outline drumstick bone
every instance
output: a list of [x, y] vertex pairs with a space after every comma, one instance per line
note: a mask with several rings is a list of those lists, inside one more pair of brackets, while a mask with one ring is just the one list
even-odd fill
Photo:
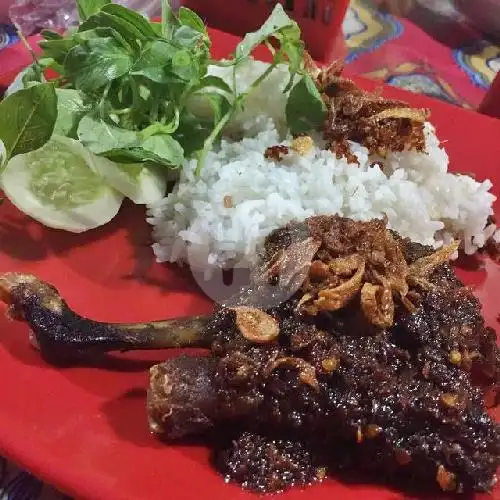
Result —
[[187, 347], [209, 348], [211, 340], [204, 335], [205, 326], [209, 317], [199, 316], [140, 323], [109, 323], [95, 321], [81, 316], [70, 309], [55, 287], [29, 274], [17, 273], [6, 273], [0, 277], [0, 299], [9, 305], [8, 314], [11, 318], [25, 320], [30, 327], [30, 340], [43, 356], [51, 360], [70, 359], [80, 356], [135, 349], [157, 349]]
[[[89, 354], [100, 354], [112, 351], [190, 347], [210, 348], [212, 341], [212, 335], [207, 333], [208, 317], [198, 316], [142, 323], [124, 324], [98, 322], [81, 316], [70, 309], [55, 287], [30, 274], [18, 273], [6, 273], [0, 277], [0, 299], [8, 304], [10, 317], [24, 320], [31, 328], [31, 341], [47, 360], [69, 360]], [[280, 293], [273, 289], [274, 299], [280, 302], [291, 296], [299, 287], [307, 274], [311, 260], [320, 246], [320, 242], [311, 238], [306, 238], [292, 243], [285, 252], [279, 252], [280, 276], [280, 286], [275, 287]], [[269, 304], [269, 291], [266, 285], [267, 271], [264, 267], [255, 272], [254, 287], [241, 292], [231, 299], [236, 304], [242, 300], [249, 306], [252, 302]], [[276, 266], [276, 261], [270, 260]]]

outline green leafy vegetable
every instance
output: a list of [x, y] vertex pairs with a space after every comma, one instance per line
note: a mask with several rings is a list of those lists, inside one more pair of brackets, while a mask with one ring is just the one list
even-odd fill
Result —
[[139, 140], [137, 132], [125, 129], [104, 121], [104, 120], [86, 114], [80, 121], [77, 134], [80, 141], [91, 151], [96, 154], [104, 153], [110, 150], [133, 147], [139, 145]]
[[78, 129], [78, 136], [81, 142], [91, 151], [96, 154], [102, 154], [112, 160], [123, 163], [132, 163], [150, 161], [165, 166], [178, 167], [182, 163], [184, 155], [182, 146], [168, 133], [170, 129], [163, 124], [156, 124], [141, 132], [126, 130], [104, 121], [87, 115], [81, 119]]
[[142, 37], [147, 38], [155, 37], [156, 34], [153, 28], [146, 18], [137, 12], [117, 4], [109, 3], [102, 7], [102, 12], [109, 14], [129, 23], [129, 25], [133, 26], [136, 32], [140, 33]]
[[256, 47], [272, 36], [278, 36], [281, 32], [283, 36], [286, 34], [282, 31], [286, 28], [292, 28], [292, 33], [295, 37], [298, 32], [300, 40], [300, 30], [297, 25], [285, 12], [281, 4], [277, 4], [269, 17], [265, 22], [260, 29], [254, 32], [246, 34], [242, 41], [237, 46], [235, 53], [235, 57], [237, 62], [249, 56]]
[[132, 68], [132, 60], [131, 56], [121, 44], [114, 38], [109, 36], [97, 37], [89, 39], [81, 44], [74, 47], [69, 52], [65, 61], [65, 69], [68, 77], [73, 79], [75, 87], [84, 91], [95, 91], [107, 85], [110, 81], [126, 74]]
[[163, 136], [170, 138], [165, 141], [156, 139], [146, 142], [147, 149], [142, 147], [125, 148], [108, 151], [106, 157], [116, 162], [124, 164], [142, 162], [148, 162], [163, 167], [172, 167], [177, 168], [181, 164], [184, 157], [182, 147], [170, 136]]
[[207, 34], [206, 26], [202, 20], [195, 12], [191, 10], [181, 6], [179, 10], [178, 16], [180, 24], [184, 26], [188, 26], [193, 29], [203, 34]]
[[96, 13], [103, 7], [107, 4], [110, 3], [109, 0], [77, 0], [77, 4], [80, 21], [84, 21], [92, 15]]
[[57, 118], [54, 129], [54, 133], [58, 135], [65, 136], [73, 138], [77, 138], [77, 129], [81, 119], [89, 110], [89, 104], [84, 103], [84, 96], [80, 91], [72, 89], [56, 89], [57, 101]]
[[198, 85], [193, 87], [193, 92], [204, 89], [213, 88], [221, 90], [229, 94], [232, 94], [232, 90], [230, 86], [221, 78], [213, 75], [209, 75], [201, 79]]
[[174, 30], [178, 25], [178, 19], [174, 15], [168, 0], [161, 0], [161, 33], [165, 39], [171, 39], [171, 36]]
[[171, 121], [171, 122], [165, 124], [161, 123], [154, 123], [149, 126], [141, 131], [140, 134], [143, 140], [144, 140], [154, 135], [161, 134], [172, 134], [178, 127], [179, 122], [178, 119], [179, 115], [177, 112]]
[[295, 85], [291, 91], [286, 107], [286, 119], [292, 133], [300, 133], [309, 131], [322, 125], [326, 116], [326, 107], [317, 88], [312, 79], [309, 75], [304, 75], [300, 81]]
[[231, 109], [231, 105], [227, 98], [219, 93], [213, 92], [203, 92], [203, 98], [206, 99], [211, 108], [213, 112], [213, 118], [214, 124], [219, 123], [225, 115], [229, 113]]
[[155, 161], [176, 167], [181, 165], [184, 158], [184, 154], [182, 146], [170, 135], [161, 134], [159, 135], [154, 135], [146, 139], [141, 146], [145, 153], [144, 158], [151, 161], [152, 157], [148, 155], [154, 155], [160, 159]]
[[137, 30], [133, 24], [116, 16], [111, 15], [101, 11], [87, 19], [79, 28], [78, 32], [81, 34], [92, 30], [101, 28], [105, 26], [112, 31], [113, 37], [120, 41], [122, 45], [135, 51], [140, 49], [139, 41], [144, 38], [139, 30]]
[[54, 86], [48, 82], [20, 90], [9, 96], [0, 103], [0, 138], [5, 148], [7, 160], [16, 155], [28, 152], [37, 149], [46, 143], [51, 137], [57, 117], [57, 99]]
[[[161, 23], [151, 22], [137, 12], [105, 0], [77, 0], [81, 22], [78, 28], [69, 31], [63, 36], [51, 31], [43, 31], [42, 57], [23, 78], [21, 86], [40, 85], [43, 81], [40, 69], [49, 68], [57, 70], [61, 75], [54, 83], [58, 88], [56, 106], [54, 93], [40, 95], [39, 107], [57, 115], [46, 114], [47, 130], [54, 128], [57, 134], [78, 138], [91, 152], [124, 163], [148, 162], [163, 167], [177, 168], [185, 158], [198, 158], [198, 172], [202, 167], [204, 158], [219, 139], [226, 125], [238, 111], [244, 108], [246, 99], [275, 69], [278, 64], [287, 64], [291, 75], [285, 92], [290, 91], [286, 112], [289, 126], [293, 132], [306, 131], [321, 124], [325, 111], [319, 94], [304, 68], [304, 46], [297, 23], [288, 17], [281, 5], [277, 4], [269, 18], [256, 32], [247, 34], [238, 45], [232, 58], [225, 61], [210, 61], [210, 41], [205, 24], [196, 13], [182, 6], [175, 14], [166, 0], [161, 0], [162, 12]], [[240, 64], [250, 57], [253, 50], [262, 43], [268, 46], [273, 56], [272, 63], [258, 75], [245, 93], [237, 92], [236, 77]], [[233, 67], [234, 81], [228, 82], [207, 74], [209, 63]], [[212, 111], [207, 114], [193, 113], [193, 104], [201, 100]], [[24, 148], [39, 146], [50, 136], [46, 134]], [[19, 99], [19, 105], [30, 106], [25, 96]], [[11, 141], [7, 138], [6, 147], [9, 155]]]
[[45, 82], [45, 79], [41, 73], [39, 66], [35, 63], [34, 63], [27, 68], [26, 69], [22, 77], [22, 81], [24, 88], [26, 88], [34, 84], [37, 84]]
[[63, 38], [63, 36], [56, 32], [49, 30], [43, 30], [42, 29], [41, 34], [45, 40], [62, 40]]
[[63, 65], [65, 61], [66, 57], [70, 50], [78, 44], [77, 40], [71, 39], [49, 39], [39, 42], [40, 47], [44, 50], [43, 54], [45, 58], [51, 58], [57, 62], [61, 65]]
[[131, 75], [141, 75], [157, 83], [167, 83], [172, 81], [172, 76], [169, 71], [169, 67], [173, 56], [176, 52], [176, 48], [169, 42], [162, 40], [154, 40], [146, 44], [137, 60], [135, 62], [131, 70]]

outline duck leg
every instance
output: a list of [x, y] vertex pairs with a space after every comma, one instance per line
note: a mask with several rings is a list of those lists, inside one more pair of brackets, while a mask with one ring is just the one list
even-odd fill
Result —
[[32, 275], [19, 273], [7, 273], [0, 276], [0, 299], [8, 305], [8, 314], [11, 318], [24, 320], [30, 328], [30, 340], [46, 359], [53, 360], [71, 359], [115, 351], [147, 349], [159, 349], [187, 347], [209, 348], [212, 340], [205, 335], [205, 328], [208, 318], [203, 316], [172, 319], [162, 321], [126, 324], [98, 322], [81, 316], [70, 309], [55, 287]]

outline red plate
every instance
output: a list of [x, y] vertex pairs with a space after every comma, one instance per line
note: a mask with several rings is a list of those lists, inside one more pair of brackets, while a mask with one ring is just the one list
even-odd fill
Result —
[[[3, 373], [0, 388], [0, 453], [66, 492], [82, 499], [158, 499], [173, 498], [219, 500], [257, 498], [238, 487], [226, 484], [210, 467], [208, 449], [192, 446], [165, 446], [148, 433], [145, 405], [148, 366], [176, 353], [163, 352], [120, 355], [107, 367], [58, 369], [46, 365], [27, 343], [27, 326], [2, 319], [0, 323], [0, 364]], [[74, 235], [47, 229], [25, 217], [7, 203], [0, 208], [0, 271], [31, 271], [57, 286], [75, 310], [97, 319], [108, 321], [139, 321], [210, 311], [211, 304], [197, 289], [188, 273], [171, 266], [156, 265], [149, 247], [150, 234], [141, 208], [125, 205], [113, 223], [84, 235]], [[432, 119], [446, 145], [454, 171], [474, 172], [481, 179], [489, 177], [498, 189], [500, 185], [500, 121], [457, 108], [423, 97], [388, 88], [387, 95], [407, 99], [412, 105], [432, 108]], [[304, 491], [292, 490], [282, 496], [283, 500], [301, 499], [394, 500], [404, 498], [398, 492], [368, 485], [346, 485], [330, 480]], [[466, 280], [475, 285], [489, 323], [493, 325], [500, 310], [496, 294], [500, 280], [499, 268], [489, 260], [478, 268], [462, 272]], [[236, 42], [234, 37], [213, 31], [215, 55], [221, 57], [231, 51]], [[361, 85], [373, 87], [373, 83], [363, 81]], [[493, 496], [500, 498], [498, 489]]]

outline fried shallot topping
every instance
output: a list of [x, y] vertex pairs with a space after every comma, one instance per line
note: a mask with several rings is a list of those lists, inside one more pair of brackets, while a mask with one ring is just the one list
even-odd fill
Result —
[[236, 315], [236, 324], [242, 335], [248, 340], [255, 343], [267, 343], [276, 339], [279, 334], [279, 327], [276, 321], [273, 317], [261, 310], [256, 308], [245, 306], [240, 306], [233, 309]]
[[276, 146], [271, 146], [266, 149], [264, 153], [264, 158], [277, 162], [281, 161], [289, 152], [289, 148], [284, 145], [274, 145]]
[[455, 474], [448, 471], [441, 465], [438, 468], [436, 475], [436, 480], [442, 490], [447, 492], [451, 492], [456, 490], [456, 479]]
[[268, 378], [271, 373], [280, 366], [283, 366], [297, 369], [299, 373], [299, 380], [303, 383], [308, 385], [315, 390], [319, 390], [319, 386], [315, 368], [301, 358], [291, 357], [281, 357], [270, 362], [264, 369], [264, 377]]
[[448, 262], [458, 247], [458, 243], [453, 243], [417, 260], [410, 265], [406, 262], [400, 243], [387, 228], [385, 220], [373, 220], [369, 222], [357, 222], [347, 219], [326, 216], [309, 219], [309, 231], [313, 240], [322, 242], [311, 263], [308, 276], [301, 288], [302, 296], [298, 304], [299, 311], [308, 315], [316, 315], [324, 311], [333, 312], [345, 307], [355, 300], [359, 300], [361, 309], [366, 318], [376, 327], [385, 328], [393, 325], [395, 312], [395, 300], [412, 312], [416, 310], [419, 302], [419, 291], [433, 289], [429, 279], [431, 273], [438, 265]]
[[359, 142], [368, 149], [369, 153], [385, 157], [390, 152], [399, 152], [407, 150], [425, 151], [424, 124], [429, 114], [428, 110], [411, 108], [406, 102], [384, 98], [377, 93], [367, 92], [361, 89], [352, 81], [342, 76], [343, 64], [338, 61], [320, 70], [308, 56], [306, 66], [310, 74], [314, 79], [327, 107], [328, 113], [324, 128], [324, 135], [329, 147], [339, 158], [346, 156], [348, 161], [357, 163], [357, 159], [350, 152], [349, 141]]

